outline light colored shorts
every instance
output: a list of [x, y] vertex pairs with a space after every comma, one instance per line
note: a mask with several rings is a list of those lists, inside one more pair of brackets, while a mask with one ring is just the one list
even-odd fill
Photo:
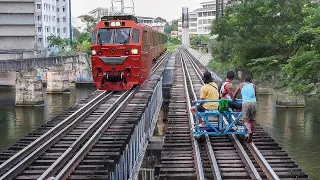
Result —
[[245, 119], [249, 118], [249, 120], [256, 120], [256, 119], [257, 103], [255, 102], [246, 102], [248, 103], [243, 103], [242, 106], [242, 117]]

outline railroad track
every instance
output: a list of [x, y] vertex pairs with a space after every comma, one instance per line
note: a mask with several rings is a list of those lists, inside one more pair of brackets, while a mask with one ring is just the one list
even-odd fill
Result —
[[[193, 126], [193, 117], [186, 113], [186, 109], [191, 109], [190, 100], [199, 100], [200, 90], [203, 84], [201, 77], [207, 69], [204, 67], [187, 52], [182, 51], [180, 61], [176, 62], [175, 75], [175, 80], [172, 91], [172, 100], [170, 104], [168, 120], [168, 128], [162, 153], [160, 172], [160, 179], [297, 179], [308, 179], [308, 177], [268, 135], [263, 130], [258, 124], [253, 140], [257, 145], [253, 143], [250, 144], [246, 142], [234, 135], [220, 137], [210, 136], [206, 136], [200, 141], [195, 141], [191, 134]], [[214, 77], [217, 81], [222, 81], [218, 76]], [[177, 142], [181, 143], [184, 146], [177, 146]], [[186, 94], [181, 94], [184, 89]], [[210, 119], [213, 123], [216, 119]]]
[[[84, 100], [77, 106], [73, 107], [49, 121], [48, 124], [43, 126], [34, 132], [28, 135], [6, 151], [1, 154], [0, 179], [45, 179], [49, 178], [62, 179], [72, 178], [79, 179], [85, 179], [110, 178], [113, 172], [114, 166], [121, 156], [123, 149], [130, 139], [133, 130], [143, 111], [164, 68], [164, 61], [169, 53], [165, 53], [152, 68], [149, 80], [139, 87], [135, 87], [130, 90], [122, 92], [118, 92], [96, 91], [89, 97]], [[97, 162], [101, 162], [100, 166], [93, 165]]]
[[[215, 155], [218, 155], [218, 164], [221, 164], [221, 175], [222, 179], [244, 179], [250, 175], [250, 179], [259, 179], [259, 175], [261, 179], [311, 179], [303, 171], [288, 155], [263, 129], [256, 121], [256, 129], [254, 134], [253, 143], [248, 143], [242, 140], [241, 136], [239, 139], [235, 136], [223, 137], [211, 137], [209, 138], [213, 148]], [[186, 56], [201, 76], [207, 69], [186, 50]], [[232, 160], [235, 156], [231, 156], [223, 152], [227, 152], [229, 147], [230, 153], [235, 153], [234, 148], [231, 152], [232, 147], [230, 145], [231, 141], [235, 145], [234, 147], [244, 163], [242, 166], [238, 163], [234, 163], [239, 161], [239, 157]], [[215, 79], [218, 81], [222, 80], [213, 73]], [[246, 172], [243, 166], [246, 163], [246, 168], [251, 170]], [[227, 143], [225, 147], [223, 146], [224, 142]], [[208, 145], [208, 140], [205, 141]], [[208, 147], [204, 148], [208, 150]], [[232, 176], [236, 176], [236, 178]]]

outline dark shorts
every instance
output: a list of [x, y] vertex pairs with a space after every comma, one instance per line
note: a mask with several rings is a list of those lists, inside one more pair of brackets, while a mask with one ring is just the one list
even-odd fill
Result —
[[207, 110], [203, 107], [204, 106], [200, 104], [200, 105], [197, 106], [197, 111], [200, 112], [205, 112]]
[[229, 101], [228, 104], [229, 108], [234, 109], [242, 109], [242, 103], [239, 103], [235, 101]]
[[242, 114], [243, 118], [246, 119], [248, 118], [250, 120], [254, 120], [256, 119], [257, 103], [255, 102], [246, 102], [248, 103], [243, 103]]

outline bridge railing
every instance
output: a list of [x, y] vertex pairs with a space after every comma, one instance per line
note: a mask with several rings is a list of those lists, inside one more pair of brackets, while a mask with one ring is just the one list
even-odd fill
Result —
[[[78, 56], [66, 56], [56, 57], [36, 58], [26, 59], [6, 60], [1, 60], [0, 63], [0, 72], [13, 71], [19, 71], [23, 70], [34, 69], [35, 67], [42, 68], [54, 66], [61, 65], [65, 63], [78, 63], [81, 55], [76, 55]], [[82, 62], [85, 63], [87, 62]]]
[[153, 92], [153, 94], [147, 105], [147, 107], [145, 111], [142, 115], [137, 126], [135, 128], [134, 132], [131, 137], [129, 142], [126, 147], [120, 159], [120, 162], [116, 166], [115, 171], [111, 175], [112, 180], [122, 179], [126, 179], [133, 180], [137, 179], [139, 171], [149, 140], [153, 135], [153, 133], [163, 101], [162, 90], [162, 78], [156, 86]]

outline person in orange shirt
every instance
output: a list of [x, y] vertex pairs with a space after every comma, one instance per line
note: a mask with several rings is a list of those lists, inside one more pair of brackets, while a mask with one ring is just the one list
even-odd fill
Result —
[[[201, 89], [200, 94], [200, 99], [203, 100], [219, 100], [219, 95], [218, 86], [213, 80], [212, 76], [210, 72], [206, 71], [204, 74], [203, 78], [203, 82], [205, 83]], [[204, 112], [207, 110], [217, 110], [218, 108], [218, 102], [210, 102], [202, 104], [201, 104], [197, 106], [197, 110], [200, 112]], [[200, 127], [204, 127], [205, 125], [204, 121], [199, 117], [198, 119], [199, 121], [199, 125]], [[194, 105], [191, 109], [192, 114], [195, 115], [196, 111], [195, 112], [195, 107]]]

